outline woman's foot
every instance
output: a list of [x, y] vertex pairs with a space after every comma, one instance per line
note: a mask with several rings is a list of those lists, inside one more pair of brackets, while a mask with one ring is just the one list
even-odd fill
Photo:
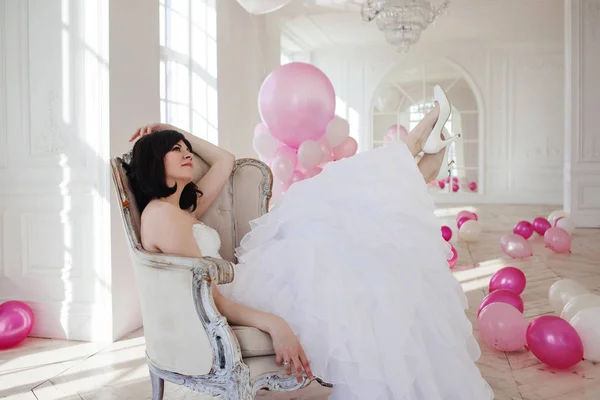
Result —
[[439, 104], [436, 101], [434, 108], [425, 115], [425, 116], [411, 132], [405, 137], [403, 139], [406, 144], [413, 155], [414, 158], [423, 151], [423, 148], [438, 119], [440, 108]]

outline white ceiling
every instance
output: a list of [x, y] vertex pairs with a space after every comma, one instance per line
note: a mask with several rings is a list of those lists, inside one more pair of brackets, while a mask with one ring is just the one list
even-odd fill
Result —
[[[436, 23], [424, 32], [420, 42], [437, 43], [449, 41], [521, 42], [546, 41], [561, 41], [563, 37], [563, 24], [564, 6], [563, 0], [451, 0], [449, 8]], [[314, 50], [333, 45], [368, 45], [385, 43], [382, 33], [378, 31], [374, 23], [363, 22], [360, 15], [360, 6], [342, 0], [295, 0], [289, 5], [269, 16], [280, 24], [287, 35], [305, 50]], [[440, 0], [431, 0], [432, 4], [439, 5]]]

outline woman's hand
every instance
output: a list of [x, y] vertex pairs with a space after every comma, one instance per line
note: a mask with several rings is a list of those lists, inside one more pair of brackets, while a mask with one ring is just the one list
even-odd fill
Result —
[[292, 363], [296, 373], [298, 383], [301, 383], [303, 379], [302, 374], [303, 369], [309, 379], [313, 379], [313, 377], [308, 360], [300, 343], [295, 335], [287, 323], [283, 319], [277, 318], [269, 332], [272, 338], [274, 349], [276, 353], [276, 359], [277, 365], [284, 364], [287, 375], [291, 375]]
[[130, 143], [137, 139], [150, 134], [157, 131], [166, 130], [173, 130], [175, 129], [172, 125], [160, 123], [151, 123], [153, 124], [146, 125], [138, 129], [132, 136], [129, 140]]

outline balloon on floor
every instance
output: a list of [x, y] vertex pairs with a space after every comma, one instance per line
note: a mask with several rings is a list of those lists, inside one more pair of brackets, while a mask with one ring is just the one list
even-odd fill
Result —
[[519, 268], [508, 266], [499, 270], [491, 277], [489, 285], [489, 293], [493, 292], [497, 290], [504, 289], [509, 290], [519, 295], [522, 294], [526, 286], [526, 276]]
[[358, 144], [355, 139], [349, 136], [350, 128], [347, 120], [335, 115], [336, 97], [332, 83], [322, 71], [311, 64], [296, 62], [277, 67], [264, 81], [259, 91], [258, 104], [262, 122], [257, 125], [254, 132], [253, 147], [263, 161], [270, 165], [275, 180], [272, 200], [276, 201], [294, 183], [317, 175], [327, 163], [352, 156], [358, 151]]
[[538, 359], [551, 367], [559, 369], [564, 369], [569, 368], [580, 362], [583, 358], [584, 352], [583, 344], [576, 330], [566, 321], [556, 316], [548, 315], [544, 315], [533, 320], [529, 325], [526, 333], [527, 345], [532, 352]]
[[500, 241], [500, 246], [503, 252], [510, 257], [519, 259], [528, 257], [533, 255], [533, 252], [531, 243], [520, 235], [512, 233], [513, 234], [507, 234], [503, 236]]
[[34, 322], [34, 315], [31, 309], [26, 303], [18, 301], [10, 301], [0, 304], [0, 349], [7, 349], [15, 346], [22, 342], [30, 333]]

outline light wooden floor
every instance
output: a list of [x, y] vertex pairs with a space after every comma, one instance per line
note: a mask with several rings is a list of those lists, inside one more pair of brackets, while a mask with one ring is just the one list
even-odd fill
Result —
[[[150, 384], [144, 358], [144, 343], [142, 331], [137, 331], [117, 343], [111, 345], [38, 339], [28, 339], [20, 347], [0, 353], [0, 398], [31, 400], [64, 399], [74, 400], [83, 399], [109, 400], [124, 399], [150, 399]], [[484, 230], [479, 241], [470, 245], [453, 241], [459, 253], [459, 260], [455, 275], [462, 283], [471, 304], [468, 314], [477, 329], [475, 316], [479, 303], [486, 293], [488, 280], [494, 272], [508, 264], [524, 269], [528, 279], [528, 285], [523, 295], [526, 317], [530, 318], [551, 312], [547, 298], [547, 292], [551, 284], [562, 277], [576, 279], [593, 291], [600, 292], [600, 230], [578, 230], [574, 233], [572, 255], [558, 255], [545, 248], [541, 237], [533, 237], [534, 256], [523, 261], [508, 260], [500, 251], [499, 240], [502, 234], [510, 232], [514, 224], [521, 219], [531, 220], [537, 216], [546, 216], [552, 211], [552, 207], [526, 206], [487, 206], [480, 208], [468, 208], [479, 213]], [[537, 361], [532, 354], [524, 351], [510, 354], [496, 352], [481, 344], [483, 355], [478, 363], [484, 376], [494, 389], [498, 400], [585, 400], [600, 399], [600, 366], [586, 361], [567, 371], [552, 371]], [[167, 383], [165, 399], [202, 399], [206, 397]], [[455, 214], [463, 208], [441, 208], [437, 212], [441, 220], [454, 228]], [[301, 395], [265, 396], [280, 399], [325, 399], [309, 392]]]

